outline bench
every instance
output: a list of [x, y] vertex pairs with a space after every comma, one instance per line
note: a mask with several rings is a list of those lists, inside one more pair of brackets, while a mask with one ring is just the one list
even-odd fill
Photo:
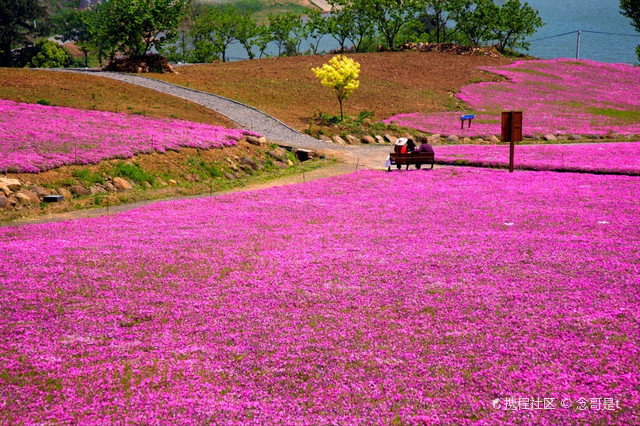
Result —
[[[426, 152], [420, 152], [418, 153], [390, 153], [390, 161], [391, 165], [407, 165], [407, 171], [410, 164], [417, 165], [430, 164], [432, 170], [434, 166], [434, 153]], [[388, 169], [389, 173], [391, 170], [391, 166]]]
[[461, 123], [461, 129], [464, 129], [464, 125], [465, 121], [468, 121], [468, 126], [470, 129], [471, 123], [471, 122], [475, 117], [476, 116], [471, 114], [469, 115], [464, 115], [460, 117]]

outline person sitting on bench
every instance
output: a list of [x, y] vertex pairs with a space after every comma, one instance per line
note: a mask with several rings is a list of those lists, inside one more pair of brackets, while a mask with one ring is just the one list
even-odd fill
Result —
[[407, 142], [406, 144], [407, 148], [406, 152], [409, 153], [411, 153], [415, 151], [416, 147], [414, 140], [411, 138], [407, 138]]
[[[407, 151], [407, 145], [406, 147], [407, 139], [405, 138], [400, 138], [395, 142], [394, 151], [396, 153], [406, 153]], [[385, 164], [385, 167], [391, 166], [390, 165], [390, 156]], [[397, 168], [399, 170], [401, 169], [401, 165], [399, 164], [398, 163]]]
[[[420, 136], [419, 142], [422, 144], [413, 152], [418, 153], [422, 152], [427, 153], [434, 153], [433, 147], [428, 143], [428, 139], [426, 137], [422, 136], [421, 138]], [[421, 166], [419, 163], [417, 166], [416, 164], [416, 168], [420, 170]]]

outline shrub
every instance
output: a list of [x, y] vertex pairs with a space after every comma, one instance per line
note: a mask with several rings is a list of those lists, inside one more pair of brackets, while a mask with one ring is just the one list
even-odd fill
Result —
[[47, 40], [42, 40], [37, 43], [32, 51], [33, 54], [27, 62], [27, 67], [32, 68], [54, 68], [67, 67], [73, 64], [74, 59], [68, 50], [54, 42]]
[[117, 58], [110, 62], [104, 69], [107, 71], [124, 72], [135, 73], [142, 72], [146, 73], [151, 72], [162, 73], [167, 72], [171, 73], [173, 70], [166, 58], [158, 54], [149, 54], [142, 56]]

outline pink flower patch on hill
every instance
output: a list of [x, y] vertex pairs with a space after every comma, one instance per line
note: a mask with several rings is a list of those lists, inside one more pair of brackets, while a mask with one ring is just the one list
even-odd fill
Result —
[[[584, 144], [574, 145], [519, 145], [515, 147], [514, 163], [516, 168], [532, 170], [550, 170], [607, 173], [618, 173], [640, 175], [640, 142], [621, 143]], [[509, 145], [450, 145], [436, 147], [436, 162], [443, 163], [458, 163], [494, 167], [507, 167], [509, 162]]]
[[208, 149], [235, 145], [236, 140], [253, 133], [238, 129], [232, 129], [178, 120], [166, 120], [120, 113], [81, 110], [69, 108], [20, 103], [0, 99], [0, 172], [39, 172], [69, 164], [93, 164], [109, 158], [128, 158], [141, 153], [161, 152], [188, 147]]
[[456, 96], [469, 105], [469, 110], [477, 115], [470, 128], [460, 129], [460, 112], [450, 112], [430, 114], [413, 113], [397, 115], [383, 121], [432, 133], [454, 134], [462, 136], [470, 136], [486, 134], [500, 134], [500, 111], [519, 110], [524, 112], [523, 124], [524, 132], [529, 134], [548, 133], [598, 135], [614, 132], [622, 134], [640, 134], [640, 68], [624, 64], [612, 64], [583, 60], [556, 59], [552, 60], [519, 61], [503, 67], [485, 67], [481, 69], [509, 78], [504, 82], [485, 82], [464, 87]]
[[107, 217], [0, 229], [0, 423], [275, 424], [640, 424], [640, 186], [637, 177], [495, 170], [445, 167], [436, 170], [395, 173], [367, 171], [322, 181], [208, 198], [165, 202]]

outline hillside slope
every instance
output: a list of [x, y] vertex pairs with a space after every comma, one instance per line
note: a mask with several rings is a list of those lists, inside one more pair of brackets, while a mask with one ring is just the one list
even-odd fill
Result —
[[[476, 69], [480, 66], [496, 66], [510, 63], [510, 59], [437, 53], [399, 52], [378, 53], [349, 55], [361, 64], [361, 86], [345, 103], [345, 113], [355, 115], [363, 110], [374, 111], [376, 119], [383, 119], [402, 112], [431, 112], [452, 110], [459, 106], [454, 96], [462, 87], [476, 82], [497, 80], [501, 77]], [[246, 61], [179, 67], [179, 74], [165, 74], [151, 76], [173, 83], [228, 97], [248, 104], [264, 111], [300, 130], [307, 129], [310, 120], [318, 111], [334, 115], [339, 112], [337, 100], [330, 90], [322, 86], [312, 73], [310, 68], [320, 66], [330, 59], [331, 55], [317, 56], [285, 57]]]

